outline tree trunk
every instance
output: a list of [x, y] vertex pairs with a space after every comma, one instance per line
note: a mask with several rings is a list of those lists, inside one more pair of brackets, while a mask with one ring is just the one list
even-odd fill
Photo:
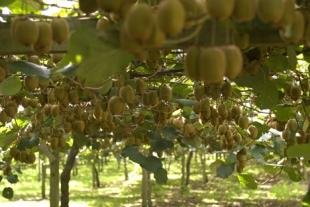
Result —
[[100, 188], [100, 180], [98, 171], [96, 167], [96, 160], [94, 159], [92, 163], [92, 173], [93, 187], [94, 189], [99, 188]]
[[125, 180], [127, 181], [129, 179], [128, 172], [127, 162], [127, 158], [125, 158], [127, 157], [123, 158], [124, 168], [124, 172]]
[[185, 186], [188, 186], [190, 181], [190, 176], [191, 172], [190, 170], [191, 166], [191, 162], [193, 157], [194, 152], [192, 151], [190, 151], [188, 157], [187, 156], [186, 167], [186, 173]]
[[42, 170], [41, 165], [40, 153], [38, 153], [37, 162], [37, 166], [38, 174], [37, 177], [39, 183], [41, 180], [42, 175], [41, 174]]
[[50, 207], [59, 207], [59, 153], [58, 151], [54, 151], [53, 153], [54, 159], [52, 160], [50, 160]]
[[142, 207], [152, 207], [151, 193], [152, 191], [150, 179], [150, 173], [146, 170], [142, 168], [142, 180], [141, 193], [142, 203]]
[[208, 181], [208, 177], [206, 171], [206, 156], [204, 151], [203, 150], [200, 154], [201, 165], [202, 175], [202, 179], [203, 183], [207, 183]]
[[79, 153], [79, 148], [73, 144], [73, 145], [68, 154], [66, 162], [63, 170], [61, 174], [61, 207], [69, 207], [69, 182], [71, 178], [71, 171], [74, 166], [77, 154]]
[[41, 169], [42, 171], [41, 176], [42, 174], [41, 183], [41, 197], [42, 199], [46, 199], [46, 181], [45, 183], [46, 179], [46, 170], [47, 166], [43, 163], [40, 165], [42, 165]]

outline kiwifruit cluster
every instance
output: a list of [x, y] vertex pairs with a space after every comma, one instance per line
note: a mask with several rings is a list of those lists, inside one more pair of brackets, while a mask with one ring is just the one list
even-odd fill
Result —
[[17, 161], [29, 164], [33, 164], [35, 162], [36, 158], [34, 153], [30, 151], [26, 150], [20, 150], [14, 147], [10, 149], [10, 154], [12, 158], [14, 158], [15, 161]]
[[51, 22], [45, 21], [35, 21], [25, 16], [21, 17], [18, 17], [12, 20], [11, 25], [11, 37], [21, 44], [28, 47], [32, 47], [39, 53], [48, 53], [52, 46], [53, 42], [60, 44], [67, 40], [69, 37], [69, 25], [66, 19], [58, 17], [53, 19]]
[[243, 58], [242, 53], [240, 49], [234, 45], [228, 45], [230, 46], [218, 47], [206, 47], [208, 48], [194, 46], [188, 49], [186, 58], [185, 63], [185, 72], [187, 76], [194, 80], [199, 81], [203, 81], [207, 84], [222, 83], [225, 76], [230, 79], [235, 79], [239, 75], [242, 70], [243, 64]]

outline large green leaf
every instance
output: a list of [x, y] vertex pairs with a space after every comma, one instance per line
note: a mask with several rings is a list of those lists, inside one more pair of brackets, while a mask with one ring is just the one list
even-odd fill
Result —
[[19, 77], [14, 75], [9, 77], [2, 82], [0, 84], [0, 95], [4, 95], [9, 96], [15, 95], [20, 91], [22, 87], [22, 83]]
[[221, 164], [220, 164], [216, 170], [216, 173], [218, 177], [223, 178], [227, 178], [231, 175], [233, 174], [234, 170], [234, 164], [223, 163]]
[[77, 76], [84, 82], [86, 86], [92, 86], [96, 87], [100, 86], [112, 75], [126, 69], [126, 68], [132, 59], [133, 58], [131, 54], [115, 45], [112, 45], [99, 38], [96, 33], [96, 30], [88, 27], [81, 27], [73, 34], [70, 41], [68, 53], [66, 57], [67, 61], [80, 65], [77, 70]]
[[302, 174], [298, 168], [294, 167], [285, 167], [284, 170], [287, 174], [290, 179], [295, 182], [298, 182], [302, 180]]
[[282, 121], [285, 122], [292, 117], [294, 117], [296, 113], [295, 111], [296, 111], [295, 107], [287, 106], [278, 106], [274, 108], [273, 111], [275, 114], [278, 121]]
[[4, 7], [9, 5], [10, 4], [16, 0], [1, 0], [0, 3], [0, 7]]
[[291, 146], [287, 149], [287, 156], [290, 158], [295, 158], [302, 157], [307, 160], [310, 160], [310, 144], [299, 144]]
[[253, 75], [247, 74], [242, 76], [238, 79], [236, 81], [239, 86], [247, 87], [252, 88], [255, 94], [256, 94], [256, 98], [255, 103], [256, 101], [257, 106], [263, 109], [269, 109], [275, 107], [279, 102], [279, 97], [276, 85], [276, 80], [271, 80], [271, 78], [267, 75], [267, 71], [266, 71], [262, 68], [258, 74]]
[[17, 139], [17, 132], [15, 131], [11, 131], [5, 132], [5, 131], [0, 133], [0, 147], [3, 148], [7, 148], [11, 143]]
[[258, 186], [256, 181], [254, 177], [253, 176], [253, 175], [246, 173], [242, 173], [237, 176], [240, 184], [244, 187], [251, 189], [257, 189], [257, 185]]
[[6, 66], [12, 73], [21, 72], [27, 75], [36, 75], [45, 78], [49, 78], [51, 73], [51, 70], [43, 66], [35, 64], [30, 62], [22, 61], [14, 61], [6, 64]]

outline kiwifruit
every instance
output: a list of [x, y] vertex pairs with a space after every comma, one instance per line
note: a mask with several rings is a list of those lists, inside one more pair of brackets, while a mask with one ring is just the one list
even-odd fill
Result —
[[117, 96], [113, 96], [109, 99], [108, 104], [108, 109], [112, 115], [120, 115], [124, 112], [125, 108], [125, 104], [121, 97]]
[[237, 154], [236, 157], [239, 162], [243, 162], [243, 163], [247, 161], [247, 152], [245, 148], [241, 149]]
[[201, 111], [201, 103], [199, 101], [195, 101], [193, 105], [193, 111], [197, 114], [199, 114]]
[[201, 1], [193, 0], [180, 0], [185, 10], [186, 16], [186, 20], [193, 20], [201, 16], [205, 11], [203, 10], [207, 9], [201, 3]]
[[239, 22], [251, 21], [255, 16], [256, 14], [256, 0], [235, 0], [235, 4], [233, 12], [233, 17]]
[[225, 54], [226, 60], [226, 65], [225, 76], [231, 80], [235, 79], [241, 72], [242, 71], [243, 63], [243, 58], [241, 50], [236, 46], [234, 45], [230, 45], [222, 48]]
[[242, 173], [246, 165], [246, 163], [244, 162], [237, 161], [236, 164], [236, 170], [238, 173]]
[[58, 140], [58, 148], [63, 149], [64, 149], [66, 145], [66, 141], [64, 137], [59, 137]]
[[297, 85], [292, 85], [289, 90], [289, 94], [291, 99], [295, 101], [298, 101], [296, 100], [300, 99], [301, 95], [302, 95], [302, 91], [300, 87]]
[[72, 128], [72, 124], [68, 121], [64, 121], [63, 126], [65, 132], [67, 133], [71, 132]]
[[85, 128], [85, 122], [82, 120], [75, 120], [72, 124], [72, 130], [75, 132], [81, 133], [84, 132]]
[[198, 65], [199, 67], [200, 48], [195, 46], [193, 46], [188, 49], [185, 61], [185, 74], [189, 77], [194, 80], [201, 80], [200, 73]]
[[161, 1], [158, 7], [157, 13], [157, 17], [159, 25], [162, 31], [168, 36], [173, 37], [178, 35], [183, 30], [185, 22], [186, 14], [185, 15], [185, 10], [182, 4], [179, 0], [164, 0], [162, 1]]
[[172, 89], [169, 85], [165, 84], [159, 87], [159, 95], [160, 99], [166, 101], [170, 101], [172, 98]]
[[140, 3], [142, 4], [136, 4], [130, 8], [130, 9], [125, 19], [124, 26], [126, 31], [129, 36], [140, 43], [145, 43], [151, 37], [153, 29], [154, 29], [155, 25], [155, 18], [153, 14], [152, 8], [148, 5], [144, 3]]
[[183, 130], [184, 134], [185, 137], [188, 138], [194, 138], [196, 136], [197, 132], [196, 128], [195, 127], [192, 123], [185, 123], [184, 126]]
[[39, 36], [34, 46], [34, 49], [39, 53], [48, 53], [52, 47], [53, 41], [53, 31], [50, 23], [48, 22], [39, 22], [37, 23], [39, 31]]
[[0, 66], [0, 82], [2, 82], [6, 77], [6, 73], [7, 73], [5, 69], [4, 68]]
[[81, 11], [87, 14], [88, 14], [92, 13], [96, 11], [98, 7], [96, 0], [79, 0], [79, 7]]
[[211, 17], [215, 18], [219, 20], [223, 20], [227, 19], [232, 15], [234, 8], [235, 0], [206, 0], [207, 10]]
[[286, 124], [286, 128], [290, 130], [292, 132], [296, 132], [298, 128], [298, 124], [296, 120], [297, 119], [289, 119]]
[[124, 101], [125, 102], [130, 105], [134, 103], [135, 101], [135, 92], [133, 88], [129, 85], [125, 85], [127, 86], [122, 86], [119, 91], [119, 95]]
[[306, 25], [305, 20], [303, 13], [299, 11], [295, 11], [293, 20], [292, 24], [287, 27], [288, 31], [284, 34], [285, 37], [288, 41], [296, 44], [302, 40], [304, 36], [305, 28]]
[[54, 18], [51, 23], [53, 34], [53, 40], [59, 44], [60, 44], [66, 41], [69, 37], [69, 25], [66, 19], [64, 18], [56, 17], [58, 18]]
[[224, 119], [226, 119], [228, 115], [228, 113], [227, 108], [225, 104], [221, 103], [222, 104], [219, 104], [217, 108], [218, 112], [219, 115]]
[[209, 47], [207, 48], [203, 48], [200, 50], [200, 54], [199, 58], [198, 67], [201, 79], [206, 83], [204, 84], [222, 83], [225, 72], [226, 66], [226, 60], [225, 53], [220, 48], [214, 47]]
[[246, 129], [247, 129], [249, 125], [249, 121], [248, 117], [243, 115], [244, 116], [240, 116], [238, 120], [238, 125], [241, 127], [239, 128]]
[[284, 27], [292, 24], [294, 19], [295, 11], [295, 0], [284, 0], [284, 13], [281, 19], [278, 24], [279, 26]]
[[258, 130], [256, 126], [252, 125], [251, 124], [248, 128], [248, 130], [249, 134], [252, 139], [256, 139], [258, 135]]
[[25, 160], [27, 164], [33, 164], [35, 162], [36, 158], [34, 153], [30, 152], [29, 151], [26, 155], [26, 156]]
[[164, 44], [166, 40], [166, 36], [164, 32], [161, 29], [157, 23], [156, 24], [150, 37], [147, 43], [149, 47], [156, 48], [162, 47]]
[[18, 111], [18, 107], [16, 103], [12, 101], [11, 101], [7, 103], [4, 108], [5, 113], [10, 117], [13, 118], [15, 117]]
[[80, 98], [79, 91], [76, 89], [72, 90], [70, 90], [68, 96], [69, 94], [69, 101], [73, 104], [78, 104], [80, 102]]
[[56, 104], [55, 104], [51, 106], [51, 114], [53, 117], [57, 117], [60, 113], [60, 106]]
[[4, 124], [8, 121], [10, 120], [10, 118], [6, 113], [4, 110], [0, 112], [0, 121], [3, 125]]
[[96, 24], [96, 29], [99, 30], [104, 30], [111, 24], [110, 20], [109, 20], [105, 17], [103, 17], [99, 19]]
[[217, 131], [219, 135], [225, 135], [228, 129], [228, 126], [226, 124], [223, 124], [219, 125], [219, 126]]
[[144, 92], [146, 88], [146, 86], [145, 81], [141, 78], [137, 78], [135, 82], [136, 82], [136, 90], [137, 94], [142, 95]]
[[151, 91], [150, 94], [150, 105], [153, 106], [157, 105], [159, 103], [159, 99], [157, 91]]
[[198, 99], [198, 101], [201, 100], [205, 95], [205, 90], [204, 86], [200, 84], [196, 84], [195, 86], [194, 84], [194, 95], [197, 101]]
[[39, 87], [39, 78], [36, 76], [26, 76], [25, 81], [24, 79], [24, 84], [27, 90], [32, 91], [33, 91], [37, 88]]
[[260, 19], [264, 22], [269, 23], [277, 23], [280, 21], [284, 14], [285, 9], [285, 5], [283, 0], [271, 0], [273, 1], [267, 0], [258, 0], [257, 5], [257, 14]]
[[151, 92], [144, 92], [142, 98], [143, 105], [148, 106], [150, 106], [151, 105], [150, 100]]
[[236, 143], [241, 143], [242, 141], [242, 137], [240, 133], [234, 133], [233, 135], [233, 139], [234, 139]]
[[111, 12], [115, 12], [115, 13], [119, 11], [123, 2], [123, 0], [97, 0], [97, 3], [98, 7], [104, 11]]
[[31, 46], [35, 44], [39, 37], [39, 29], [37, 23], [25, 17], [17, 21], [15, 26], [13, 27], [15, 28], [14, 32], [14, 36], [17, 41], [22, 44], [26, 46]]

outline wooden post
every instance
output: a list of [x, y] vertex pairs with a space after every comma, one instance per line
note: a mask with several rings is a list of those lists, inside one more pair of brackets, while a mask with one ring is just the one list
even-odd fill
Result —
[[45, 184], [46, 178], [46, 170], [47, 166], [43, 163], [40, 165], [42, 165], [41, 167], [42, 171], [41, 186], [41, 197], [42, 199], [46, 199], [46, 182]]
[[60, 181], [59, 176], [59, 153], [58, 151], [54, 151], [53, 153], [54, 157], [54, 160], [50, 160], [50, 207], [59, 207], [60, 194], [59, 181]]

